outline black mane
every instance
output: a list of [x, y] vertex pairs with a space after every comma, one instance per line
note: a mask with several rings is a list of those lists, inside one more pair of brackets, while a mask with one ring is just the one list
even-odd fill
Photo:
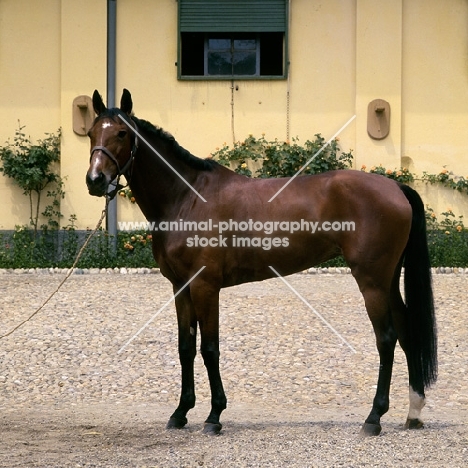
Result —
[[[173, 151], [176, 157], [195, 169], [209, 171], [213, 169], [217, 163], [211, 159], [204, 159], [197, 157], [181, 146], [179, 144], [172, 135], [160, 127], [154, 125], [148, 121], [138, 118], [133, 115], [130, 117], [135, 123], [139, 131], [143, 131], [148, 134], [160, 139], [167, 143], [168, 145]], [[114, 120], [120, 115], [122, 114], [122, 110], [115, 108], [107, 109], [96, 118], [95, 122], [103, 118], [110, 118]]]
[[136, 123], [137, 127], [145, 132], [158, 138], [166, 142], [173, 151], [176, 156], [177, 157], [184, 162], [195, 169], [200, 170], [212, 170], [216, 163], [216, 162], [210, 159], [204, 159], [197, 157], [181, 146], [179, 144], [173, 136], [160, 127], [157, 127], [148, 121], [132, 116], [132, 120]]

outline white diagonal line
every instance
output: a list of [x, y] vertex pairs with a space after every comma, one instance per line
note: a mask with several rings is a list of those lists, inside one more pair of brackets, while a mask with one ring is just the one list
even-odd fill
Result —
[[119, 355], [139, 334], [159, 315], [178, 295], [197, 277], [206, 266], [202, 266], [192, 278], [191, 278], [158, 310], [126, 343], [122, 346], [118, 352]]
[[353, 353], [357, 353], [355, 349], [334, 329], [332, 325], [327, 322], [325, 318], [319, 313], [298, 293], [296, 289], [295, 289], [271, 266], [268, 267], [276, 274], [278, 278], [282, 280], [287, 287], [309, 308], [314, 312], [316, 316], [322, 320], [327, 326], [331, 330], [350, 348]]
[[355, 119], [356, 115], [354, 115], [327, 141], [325, 145], [316, 152], [297, 172], [280, 188], [276, 193], [267, 201], [270, 202], [294, 180], [313, 160], [333, 141], [351, 122]]
[[205, 198], [188, 182], [185, 179], [170, 163], [166, 161], [158, 151], [130, 124], [122, 115], [118, 114], [118, 116], [138, 137], [142, 141], [170, 168], [197, 196], [205, 202], [207, 202]]

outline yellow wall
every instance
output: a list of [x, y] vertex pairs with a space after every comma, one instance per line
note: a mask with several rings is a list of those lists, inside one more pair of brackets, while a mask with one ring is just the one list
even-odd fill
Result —
[[72, 213], [77, 216], [79, 228], [94, 228], [104, 205], [104, 200], [89, 196], [85, 182], [85, 175], [89, 165], [89, 156], [90, 146], [88, 137], [76, 135], [72, 129], [72, 103], [74, 98], [80, 95], [91, 95], [95, 88], [101, 89], [105, 100], [106, 70], [106, 52], [107, 4], [106, 0], [83, 0], [77, 1], [61, 0], [61, 55], [60, 59], [61, 75], [61, 102], [60, 113], [63, 130], [61, 175], [67, 177], [65, 184], [66, 197], [62, 205], [62, 212], [64, 216], [64, 225], [68, 224], [68, 219]]
[[[402, 151], [403, 165], [409, 166], [416, 174], [429, 173], [438, 173], [445, 167], [456, 175], [468, 178], [468, 5], [465, 0], [435, 1], [412, 1], [406, 0], [403, 7], [403, 45], [402, 62], [403, 66], [402, 87], [403, 104], [402, 119]], [[425, 201], [439, 214], [451, 207], [457, 215], [463, 215], [466, 223], [468, 216], [468, 196], [449, 189], [438, 189], [418, 182], [416, 187]]]
[[[169, 130], [184, 147], [203, 157], [225, 142], [244, 139], [249, 133], [259, 136], [264, 132], [267, 139], [296, 137], [305, 142], [319, 132], [327, 139], [355, 114], [355, 119], [340, 135], [341, 148], [354, 150], [356, 168], [381, 164], [392, 169], [408, 165], [415, 173], [438, 172], [445, 166], [456, 174], [467, 176], [468, 80], [468, 3], [463, 0], [291, 0], [290, 59], [290, 80], [256, 81], [235, 81], [233, 91], [230, 81], [177, 81], [177, 1], [117, 0], [117, 99], [125, 86], [132, 92], [135, 114]], [[0, 144], [13, 135], [19, 118], [34, 139], [63, 126], [61, 173], [66, 177], [66, 197], [62, 206], [65, 225], [70, 214], [77, 214], [79, 228], [94, 227], [104, 202], [89, 196], [84, 181], [89, 155], [89, 140], [72, 132], [71, 107], [74, 97], [83, 94], [91, 95], [95, 87], [106, 96], [106, 0], [43, 0], [39, 2], [24, 0], [1, 0], [0, 8]], [[0, 176], [0, 230], [28, 223], [27, 201], [8, 179]], [[387, 100], [391, 107], [390, 135], [380, 142], [367, 135], [367, 104], [376, 97]], [[437, 210], [444, 211], [448, 206], [468, 216], [467, 197], [431, 187], [419, 186], [424, 199]], [[119, 199], [119, 220], [142, 220], [139, 209]], [[234, 104], [234, 136], [232, 129], [231, 100]]]
[[[60, 0], [45, 0], [41, 2], [33, 2], [26, 0], [1, 0], [0, 6], [0, 146], [9, 138], [13, 139], [19, 120], [26, 134], [34, 141], [45, 136], [43, 132], [55, 132], [61, 126], [60, 111]], [[29, 219], [29, 202], [19, 189], [7, 178], [0, 174], [0, 229], [12, 229], [16, 225], [28, 224]]]
[[433, 1], [404, 1], [403, 20], [403, 35], [404, 39], [402, 92], [404, 99], [403, 122], [403, 155], [410, 158], [416, 171], [438, 172], [445, 165], [459, 175], [468, 175], [468, 88], [468, 2], [461, 0], [454, 0], [443, 2]]
[[[401, 150], [401, 89], [402, 67], [401, 61], [402, 45], [402, 0], [357, 0], [356, 33], [356, 127], [355, 161], [358, 168], [363, 164], [373, 162], [393, 169], [400, 166]], [[383, 99], [390, 103], [390, 133], [388, 137], [382, 140], [372, 140], [367, 133], [367, 114], [368, 104], [375, 99]]]

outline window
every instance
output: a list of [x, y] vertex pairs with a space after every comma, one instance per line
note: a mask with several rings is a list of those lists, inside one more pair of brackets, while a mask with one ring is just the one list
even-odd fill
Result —
[[214, 78], [251, 77], [284, 77], [283, 33], [265, 33], [247, 34], [235, 33], [231, 34], [221, 33], [182, 33], [181, 73], [181, 77], [210, 77]]
[[205, 75], [213, 76], [220, 75], [258, 75], [259, 63], [258, 59], [259, 51], [258, 43], [256, 38], [247, 36], [243, 37], [227, 36], [229, 37], [210, 37], [208, 36], [206, 40], [205, 69]]
[[179, 79], [223, 79], [286, 78], [287, 18], [286, 0], [251, 0], [247, 1], [231, 0], [179, 0], [179, 38], [178, 75]]

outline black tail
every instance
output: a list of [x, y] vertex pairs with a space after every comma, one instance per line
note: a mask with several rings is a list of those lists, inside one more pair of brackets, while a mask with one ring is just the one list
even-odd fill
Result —
[[426, 388], [437, 380], [437, 338], [433, 299], [431, 273], [426, 231], [425, 211], [423, 203], [418, 193], [408, 186], [400, 184], [400, 188], [406, 196], [413, 210], [412, 225], [404, 256], [404, 263], [405, 271], [404, 275], [405, 299], [408, 312], [409, 342], [408, 364], [410, 369], [410, 375], [414, 377], [413, 389], [415, 384], [419, 384]]

